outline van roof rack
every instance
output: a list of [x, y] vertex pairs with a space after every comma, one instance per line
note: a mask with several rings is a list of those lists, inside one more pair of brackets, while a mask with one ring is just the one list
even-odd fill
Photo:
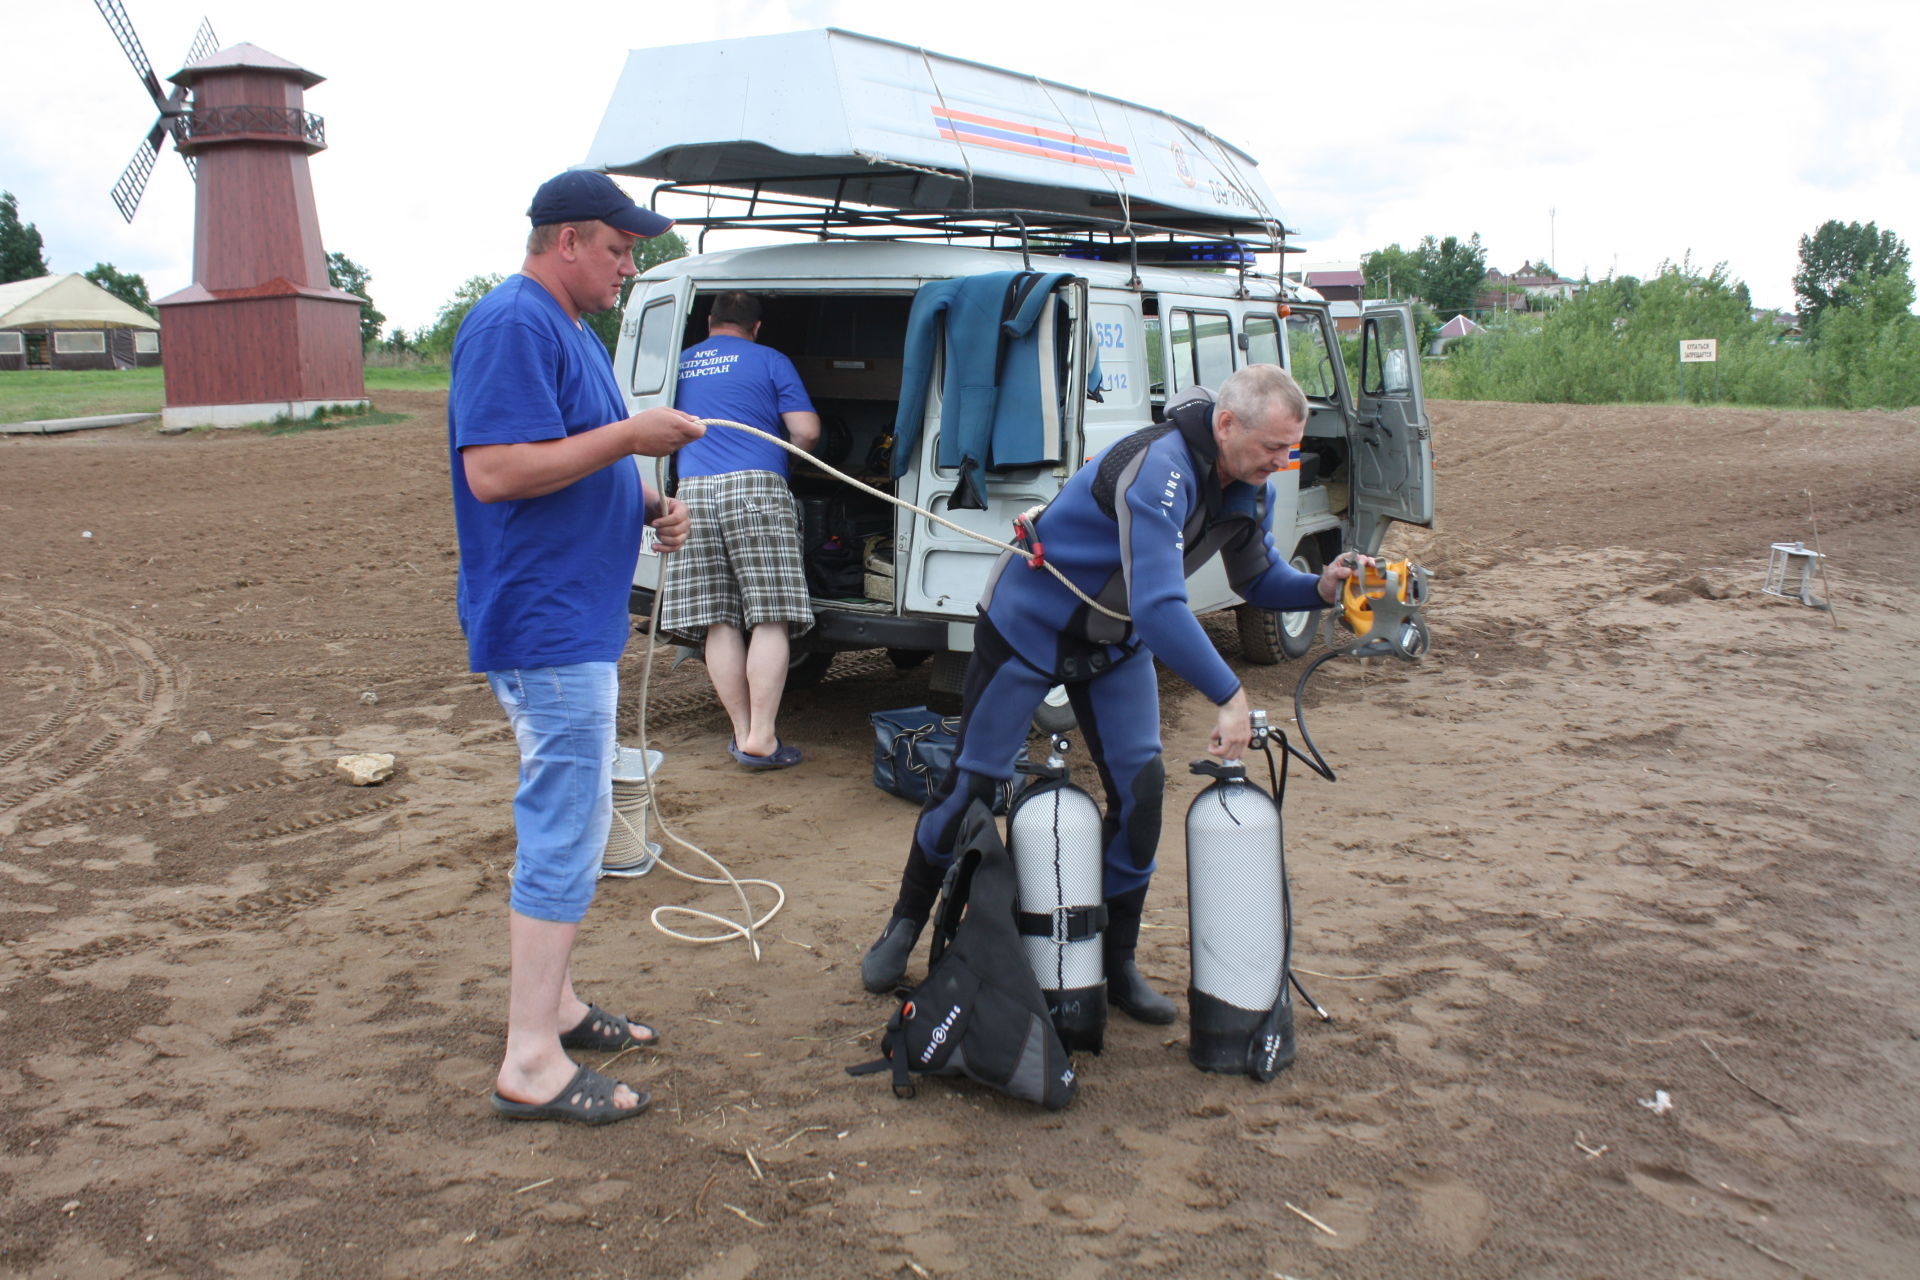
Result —
[[676, 216], [678, 224], [702, 228], [695, 251], [704, 253], [706, 233], [715, 229], [789, 233], [824, 240], [884, 239], [1017, 248], [1028, 261], [1033, 254], [1138, 265], [1238, 268], [1244, 276], [1258, 253], [1289, 254], [1303, 251], [1286, 243], [1287, 229], [1276, 222], [1249, 222], [1240, 227], [1212, 220], [1202, 229], [1177, 213], [1165, 223], [1056, 210], [1009, 208], [934, 208], [892, 209], [851, 204], [843, 197], [848, 182], [868, 174], [820, 175], [814, 180], [832, 187], [831, 195], [810, 196], [769, 188], [767, 179], [739, 179], [724, 186], [710, 183], [668, 183], [655, 188], [652, 203], [657, 210], [662, 195], [705, 199], [712, 211], [702, 216]]

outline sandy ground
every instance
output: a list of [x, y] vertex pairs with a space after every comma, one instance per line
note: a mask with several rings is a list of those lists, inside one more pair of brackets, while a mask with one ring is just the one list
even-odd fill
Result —
[[[701, 670], [631, 649], [629, 689], [651, 659], [664, 812], [689, 837], [788, 894], [756, 964], [738, 944], [695, 947], [656, 933], [648, 914], [663, 903], [728, 909], [728, 895], [664, 874], [604, 885], [575, 967], [584, 992], [660, 1024], [667, 1042], [610, 1068], [654, 1093], [652, 1115], [606, 1130], [500, 1122], [485, 1105], [502, 1031], [513, 746], [457, 635], [440, 397], [391, 394], [407, 424], [277, 438], [120, 430], [0, 443], [0, 1271], [16, 1276], [1240, 1277], [1899, 1277], [1920, 1274], [1920, 768], [1917, 764], [1920, 416], [1438, 404], [1439, 528], [1399, 540], [1434, 569], [1433, 652], [1421, 665], [1328, 665], [1308, 690], [1308, 720], [1340, 781], [1295, 772], [1286, 806], [1305, 981], [1336, 1020], [1303, 1022], [1299, 1064], [1269, 1085], [1195, 1072], [1183, 1030], [1116, 1022], [1070, 1110], [1052, 1116], [970, 1085], [935, 1082], [910, 1101], [842, 1069], [871, 1056], [891, 1002], [860, 991], [856, 963], [888, 904], [912, 809], [871, 787], [869, 711], [924, 701], [924, 675], [856, 654], [790, 701], [783, 730], [809, 757], [785, 774], [737, 770]], [[1183, 827], [1207, 710], [1173, 684], [1162, 707], [1173, 781], [1143, 967], [1176, 993], [1187, 981]], [[1817, 532], [1836, 617], [1761, 594], [1768, 544]], [[394, 751], [398, 776], [365, 791], [332, 780], [329, 762], [352, 750]], [[1299, 664], [1242, 670], [1256, 703], [1286, 717]]]

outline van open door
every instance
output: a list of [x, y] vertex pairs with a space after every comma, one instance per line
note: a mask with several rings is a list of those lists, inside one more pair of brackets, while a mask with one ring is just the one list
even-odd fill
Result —
[[1379, 548], [1389, 522], [1397, 520], [1428, 527], [1434, 521], [1431, 434], [1421, 386], [1417, 337], [1410, 306], [1402, 304], [1373, 304], [1364, 308], [1358, 370], [1350, 370], [1355, 413], [1352, 437], [1352, 506], [1353, 546], [1371, 555]]
[[[683, 275], [655, 281], [638, 280], [625, 310], [613, 364], [629, 413], [672, 404], [676, 389], [679, 358], [693, 284], [691, 278]], [[656, 534], [650, 526], [644, 532], [642, 548], [633, 577], [635, 592], [632, 603], [636, 610], [650, 612], [652, 595], [659, 579], [660, 555], [654, 548]], [[636, 456], [633, 460], [649, 488], [654, 484], [655, 459]]]
[[[1002, 541], [1010, 539], [1014, 515], [1050, 500], [1082, 456], [1088, 377], [1091, 364], [1087, 281], [1077, 278], [1065, 280], [1056, 291], [1056, 303], [1040, 311], [1032, 341], [1010, 351], [1009, 357], [1036, 361], [1035, 377], [1015, 380], [1033, 388], [1031, 464], [984, 473], [985, 510], [952, 507], [951, 500], [960, 473], [939, 463], [946, 360], [942, 344], [922, 409], [922, 425], [912, 464], [900, 480], [899, 496], [958, 524]], [[969, 651], [974, 610], [999, 550], [911, 512], [897, 513], [896, 543], [906, 554], [896, 554], [898, 604], [902, 613], [950, 619], [949, 648]]]

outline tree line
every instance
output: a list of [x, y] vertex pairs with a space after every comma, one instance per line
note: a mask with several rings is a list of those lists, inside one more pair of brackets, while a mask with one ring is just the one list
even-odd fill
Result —
[[[1800, 239], [1796, 274], [1797, 329], [1753, 309], [1747, 285], [1729, 275], [1723, 263], [1706, 270], [1667, 261], [1650, 281], [1627, 276], [1581, 281], [1570, 300], [1531, 299], [1527, 311], [1501, 313], [1486, 322], [1488, 331], [1453, 346], [1439, 390], [1465, 398], [1597, 403], [1682, 398], [1784, 406], [1899, 407], [1920, 403], [1920, 321], [1911, 313], [1915, 295], [1908, 245], [1876, 224], [1830, 220]], [[1476, 232], [1466, 238], [1426, 236], [1411, 250], [1396, 243], [1362, 256], [1365, 298], [1413, 301], [1423, 350], [1430, 347], [1441, 325], [1458, 315], [1475, 313], [1488, 286], [1487, 250]], [[445, 361], [466, 313], [503, 278], [479, 274], [460, 283], [429, 325], [409, 335], [397, 326], [382, 337], [386, 317], [373, 303], [369, 271], [342, 252], [326, 255], [331, 285], [361, 298], [362, 344], [401, 357]], [[0, 191], [0, 283], [50, 274], [39, 229], [22, 219], [13, 193]], [[101, 261], [82, 274], [132, 307], [154, 314], [143, 277]], [[687, 254], [686, 242], [672, 232], [634, 245], [634, 262], [640, 271]], [[1678, 369], [1679, 341], [1716, 338], [1720, 351], [1710, 378]], [[620, 310], [584, 317], [611, 350], [617, 344]]]
[[[1798, 317], [1755, 311], [1747, 284], [1730, 276], [1724, 263], [1702, 270], [1689, 261], [1664, 262], [1651, 280], [1627, 276], [1581, 281], [1571, 299], [1530, 299], [1530, 309], [1480, 317], [1487, 330], [1450, 347], [1447, 365], [1435, 380], [1445, 394], [1461, 398], [1588, 403], [1692, 400], [1790, 407], [1903, 407], [1920, 403], [1920, 320], [1911, 311], [1915, 298], [1908, 246], [1875, 223], [1828, 221], [1801, 239], [1794, 282]], [[1411, 252], [1394, 245], [1362, 257], [1366, 297], [1412, 299], [1421, 322], [1423, 349], [1447, 319], [1474, 311], [1487, 286], [1484, 250], [1476, 234], [1467, 240], [1426, 238]], [[1716, 339], [1717, 361], [1682, 369], [1677, 354], [1682, 339]]]
[[[455, 334], [471, 308], [505, 279], [497, 273], [470, 277], [458, 286], [451, 297], [441, 305], [432, 324], [410, 336], [397, 332], [389, 342], [393, 349], [411, 351], [430, 359], [444, 360], [450, 357]], [[654, 266], [687, 256], [688, 247], [678, 233], [670, 231], [659, 236], [636, 241], [631, 252], [637, 270], [644, 272]], [[617, 345], [622, 304], [606, 311], [582, 316], [583, 321], [596, 332], [610, 351]]]

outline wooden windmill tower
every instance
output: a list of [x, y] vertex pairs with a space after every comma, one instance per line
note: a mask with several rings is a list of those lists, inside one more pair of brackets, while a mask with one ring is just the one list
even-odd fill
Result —
[[161, 113], [113, 193], [116, 202], [130, 221], [162, 144], [169, 135], [197, 178], [193, 284], [156, 301], [166, 351], [164, 420], [168, 426], [234, 425], [283, 417], [309, 417], [323, 409], [367, 404], [361, 361], [360, 298], [330, 285], [307, 160], [325, 147], [324, 122], [304, 109], [303, 92], [323, 78], [248, 43], [209, 52], [215, 42], [205, 22], [187, 65], [169, 78], [177, 88], [164, 95], [118, 0], [95, 0]]

